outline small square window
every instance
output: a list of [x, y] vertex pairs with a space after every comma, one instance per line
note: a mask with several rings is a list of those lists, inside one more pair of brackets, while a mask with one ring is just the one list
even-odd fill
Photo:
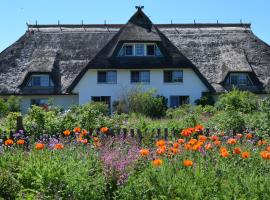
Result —
[[98, 71], [97, 77], [98, 83], [116, 83], [117, 81], [117, 72], [115, 71]]
[[170, 106], [171, 108], [175, 108], [181, 106], [185, 104], [188, 104], [189, 102], [189, 96], [170, 96]]
[[135, 47], [135, 55], [138, 56], [144, 56], [144, 44], [136, 44]]
[[150, 81], [150, 71], [131, 71], [131, 83], [149, 83]]
[[176, 71], [170, 70], [166, 70], [168, 71], [164, 71], [164, 82], [167, 83], [182, 82], [183, 82], [183, 71], [181, 70], [174, 70]]

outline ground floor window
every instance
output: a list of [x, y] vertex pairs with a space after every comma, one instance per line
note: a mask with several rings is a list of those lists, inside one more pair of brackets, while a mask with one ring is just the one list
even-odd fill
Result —
[[188, 104], [189, 102], [189, 96], [170, 96], [170, 107], [173, 108], [178, 107], [184, 104]]
[[110, 112], [111, 102], [111, 97], [109, 96], [92, 96], [91, 99], [92, 101], [97, 102], [105, 102], [108, 106]]
[[39, 99], [31, 99], [31, 105], [34, 105], [43, 107], [47, 107], [48, 105], [48, 99], [46, 98], [41, 98]]

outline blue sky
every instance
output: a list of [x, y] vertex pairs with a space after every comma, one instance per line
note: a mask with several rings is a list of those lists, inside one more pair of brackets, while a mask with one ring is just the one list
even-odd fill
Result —
[[125, 23], [135, 11], [135, 5], [145, 5], [144, 11], [154, 23], [170, 23], [171, 19], [175, 23], [192, 23], [194, 19], [199, 22], [216, 22], [217, 18], [221, 22], [239, 22], [241, 18], [245, 22], [251, 22], [253, 31], [256, 35], [269, 44], [270, 44], [270, 0], [1, 0], [0, 9], [1, 28], [0, 35], [0, 52], [17, 40], [26, 30], [26, 22], [34, 24], [37, 19], [39, 24], [56, 24], [59, 19], [61, 23], [81, 23], [81, 19], [86, 23], [104, 23], [104, 19], [109, 23]]

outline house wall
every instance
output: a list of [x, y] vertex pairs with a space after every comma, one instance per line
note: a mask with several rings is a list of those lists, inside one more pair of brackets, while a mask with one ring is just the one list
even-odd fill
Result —
[[78, 95], [28, 95], [26, 96], [22, 96], [21, 108], [22, 112], [22, 113], [26, 113], [28, 109], [31, 105], [31, 99], [43, 99], [45, 98], [52, 99], [53, 105], [59, 106], [65, 108], [63, 109], [68, 109], [69, 106], [74, 105], [78, 105]]
[[[133, 87], [136, 87], [136, 84], [130, 82], [130, 70], [126, 69], [121, 69], [117, 70], [117, 84], [101, 84], [97, 83], [97, 70], [93, 69], [88, 70], [76, 86], [72, 92], [79, 95], [79, 104], [83, 104], [88, 102], [91, 100], [91, 96], [111, 96], [111, 106], [114, 100], [118, 100], [125, 92]], [[207, 92], [208, 90], [204, 84], [198, 77], [192, 69], [183, 69], [183, 83], [163, 83], [163, 69], [150, 69], [150, 84], [144, 84], [144, 88], [147, 89], [153, 88], [157, 89], [157, 93], [164, 96], [168, 98], [169, 102], [169, 96], [174, 95], [184, 96], [185, 95], [190, 96], [190, 103], [194, 104], [195, 99], [201, 98], [202, 92]]]

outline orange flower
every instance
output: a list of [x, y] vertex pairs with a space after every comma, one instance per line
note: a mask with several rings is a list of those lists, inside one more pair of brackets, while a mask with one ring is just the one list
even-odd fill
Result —
[[103, 133], [107, 134], [109, 132], [109, 128], [105, 127], [101, 127], [103, 128], [100, 128], [100, 131]]
[[194, 145], [192, 149], [196, 151], [200, 151], [199, 150], [203, 144], [203, 142], [199, 142], [201, 141], [198, 142]]
[[161, 159], [156, 159], [152, 161], [152, 163], [155, 167], [159, 167], [160, 166], [164, 163], [163, 162]]
[[266, 144], [268, 143], [264, 140], [259, 140], [258, 142], [258, 146], [261, 146]]
[[98, 142], [99, 140], [99, 138], [97, 137], [93, 137], [94, 142]]
[[184, 160], [183, 163], [184, 166], [186, 167], [190, 167], [194, 164], [193, 163], [191, 160]]
[[180, 144], [179, 146], [179, 143], [174, 143], [173, 146], [175, 148], [179, 148]]
[[245, 159], [246, 159], [250, 157], [250, 153], [248, 152], [243, 152], [242, 154], [242, 158]]
[[270, 159], [270, 153], [267, 151], [263, 151], [261, 152], [260, 153], [261, 157], [264, 159]]
[[194, 131], [194, 129], [193, 128], [190, 128], [182, 130], [181, 135], [185, 137], [189, 137]]
[[54, 149], [60, 150], [64, 148], [63, 144], [59, 143], [57, 144], [55, 144]]
[[170, 148], [170, 151], [175, 155], [179, 153], [179, 149], [177, 148], [172, 148], [174, 147]]
[[181, 144], [182, 144], [186, 141], [184, 139], [180, 138], [179, 140], [178, 138], [178, 143]]
[[81, 129], [80, 127], [75, 127], [73, 130], [73, 132], [78, 133], [82, 130]]
[[25, 140], [21, 139], [20, 138], [17, 142], [18, 145], [24, 145], [25, 144]]
[[83, 129], [81, 133], [83, 136], [86, 136], [88, 132], [86, 131], [88, 130]]
[[165, 140], [159, 140], [156, 142], [156, 146], [159, 147], [165, 146], [166, 143]]
[[70, 134], [70, 130], [66, 130], [62, 133], [66, 136], [69, 136]]
[[36, 143], [35, 147], [37, 151], [38, 150], [43, 150], [45, 146], [43, 143]]
[[227, 144], [229, 144], [233, 145], [237, 143], [237, 140], [233, 138], [229, 138], [227, 141]]
[[193, 145], [197, 143], [197, 140], [193, 138], [189, 140], [188, 143], [189, 145]]
[[234, 148], [234, 149], [233, 153], [236, 154], [240, 154], [241, 153], [241, 149], [238, 147]]
[[204, 146], [206, 150], [210, 150], [212, 147], [211, 143], [209, 143]]
[[238, 138], [242, 138], [243, 136], [243, 135], [239, 133], [235, 136]]
[[226, 158], [229, 157], [229, 153], [225, 147], [221, 147], [220, 150], [220, 154], [221, 156]]
[[184, 145], [184, 148], [187, 150], [192, 150], [192, 145], [191, 145], [188, 143]]
[[205, 142], [207, 139], [208, 138], [204, 135], [199, 135], [198, 139], [200, 140], [198, 141], [202, 141]]
[[15, 142], [11, 139], [7, 139], [5, 142], [5, 145], [8, 146], [12, 146], [14, 143]]
[[88, 140], [87, 139], [83, 139], [81, 142], [86, 145], [88, 142]]
[[141, 149], [140, 152], [141, 157], [142, 156], [146, 156], [150, 154], [148, 153], [150, 153], [148, 149]]
[[162, 148], [158, 148], [156, 151], [156, 153], [160, 155], [164, 154], [166, 149]]
[[204, 127], [202, 125], [199, 125], [195, 126], [194, 130], [195, 128], [195, 132], [199, 132], [204, 130]]
[[212, 135], [211, 138], [211, 140], [216, 141], [220, 140], [219, 139], [219, 137], [215, 135]]
[[254, 136], [250, 133], [248, 133], [246, 136], [247, 139], [250, 139]]
[[217, 140], [218, 141], [214, 141], [214, 143], [216, 146], [220, 146], [221, 145], [221, 141]]
[[265, 150], [270, 152], [270, 146], [267, 146]]

